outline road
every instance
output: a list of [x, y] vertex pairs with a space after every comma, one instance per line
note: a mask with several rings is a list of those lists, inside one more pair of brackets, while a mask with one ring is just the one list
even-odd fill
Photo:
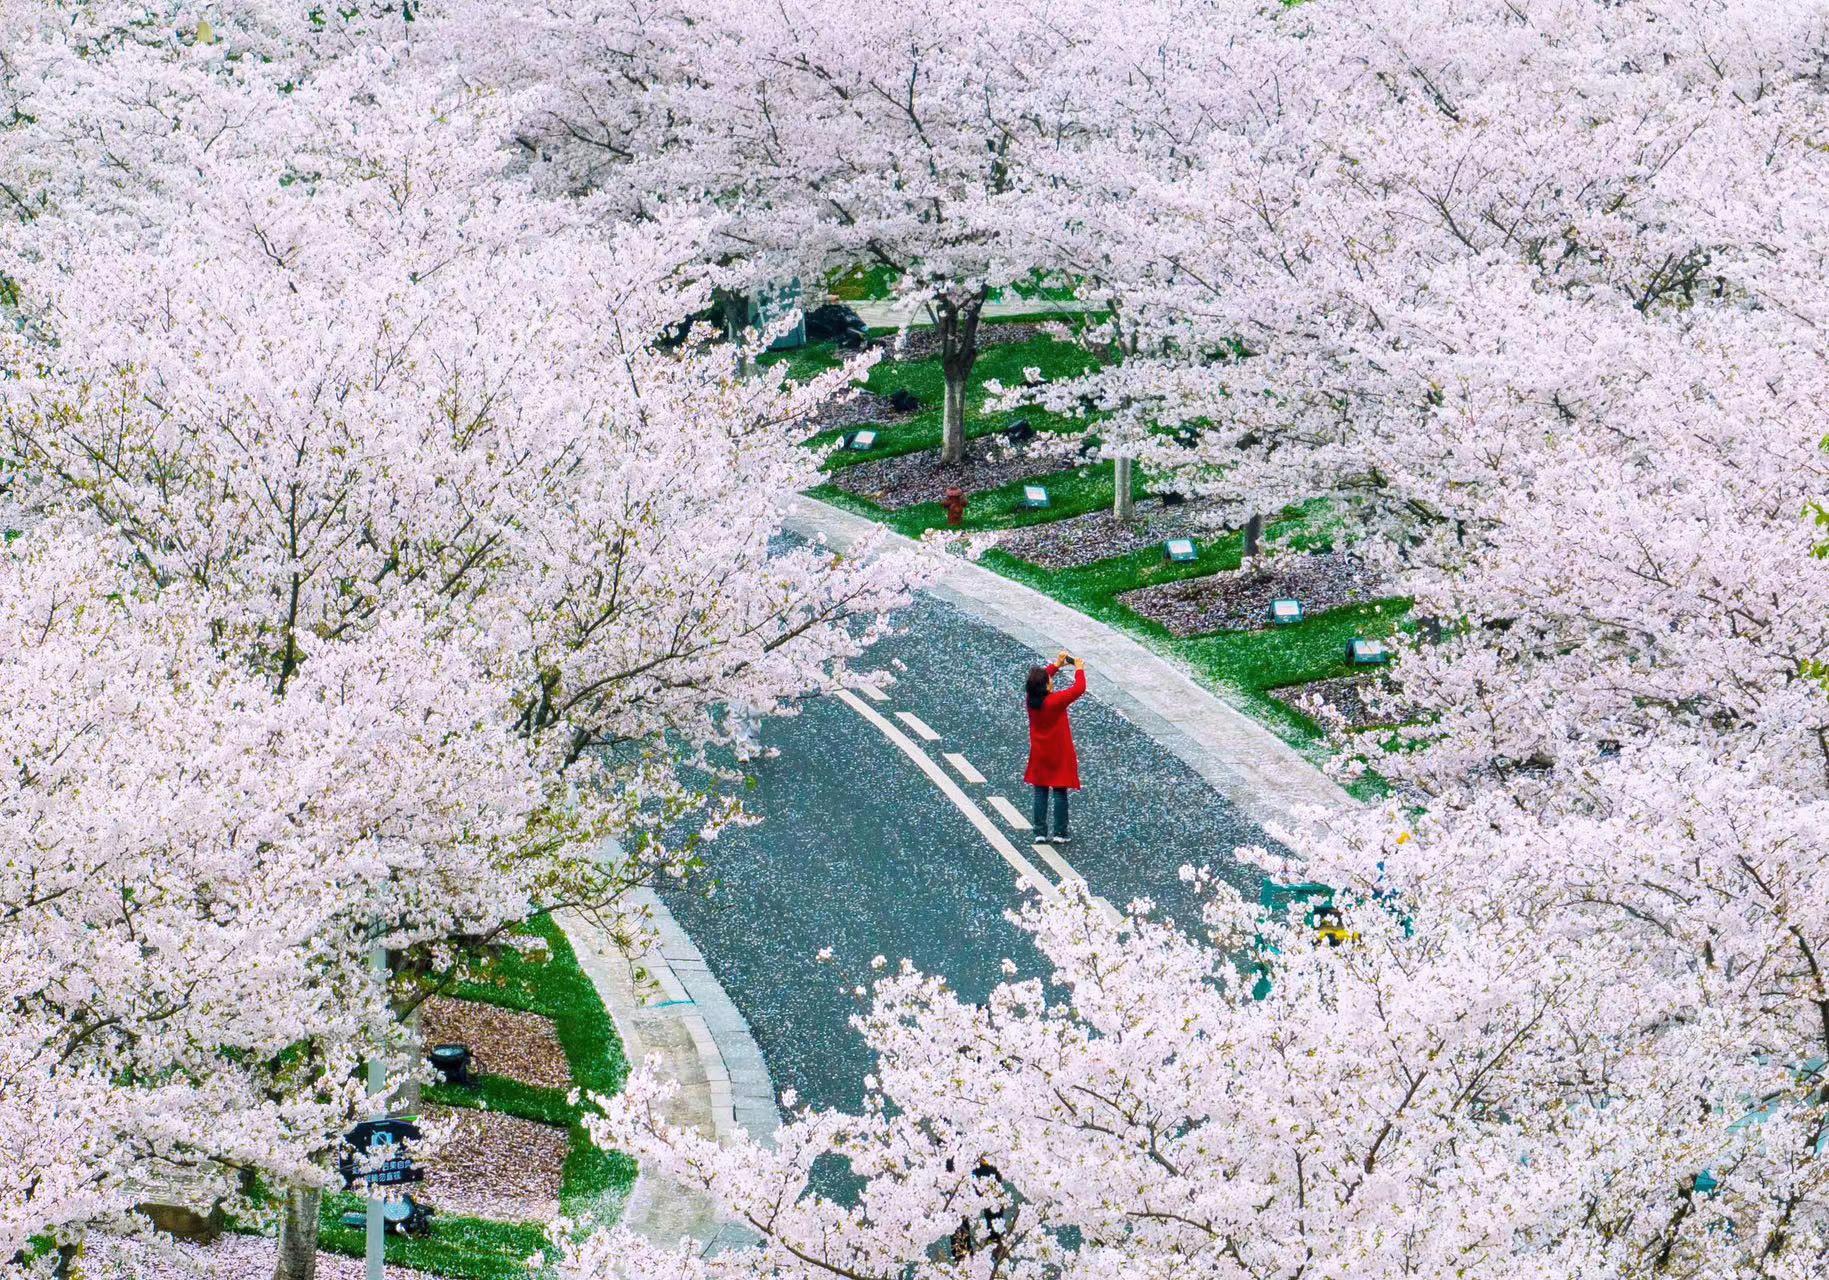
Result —
[[[1158, 916], [1197, 925], [1198, 907], [1177, 876], [1182, 864], [1204, 864], [1253, 894], [1257, 876], [1232, 858], [1234, 846], [1264, 841], [1262, 834], [1192, 770], [1099, 700], [1100, 673], [1089, 670], [1089, 694], [1073, 706], [1073, 725], [1086, 789], [1074, 796], [1073, 841], [1049, 860], [1033, 848], [1025, 828], [1031, 795], [1021, 781], [1027, 743], [1021, 680], [1036, 656], [1020, 644], [942, 602], [924, 596], [900, 617], [902, 633], [873, 649], [869, 663], [896, 676], [883, 701], [859, 694], [808, 701], [800, 715], [767, 724], [763, 740], [780, 754], [754, 763], [755, 787], [745, 801], [761, 824], [725, 834], [705, 851], [709, 873], [662, 895], [752, 1027], [779, 1090], [791, 1088], [812, 1105], [856, 1107], [870, 1063], [848, 1020], [857, 1009], [848, 989], [866, 978], [875, 955], [945, 975], [962, 997], [980, 1000], [998, 980], [1005, 956], [1029, 973], [1041, 971], [1040, 957], [1004, 914], [1019, 905], [1024, 864], [1050, 885], [1076, 872], [1095, 894], [1118, 906], [1150, 898]], [[1003, 797], [1021, 817], [1013, 822], [991, 797]]]

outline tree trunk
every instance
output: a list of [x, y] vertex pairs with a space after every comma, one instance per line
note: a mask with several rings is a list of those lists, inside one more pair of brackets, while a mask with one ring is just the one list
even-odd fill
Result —
[[1135, 501], [1133, 489], [1133, 459], [1127, 456], [1121, 456], [1115, 460], [1114, 481], [1115, 485], [1113, 513], [1115, 520], [1128, 523], [1135, 517]]
[[1263, 527], [1263, 518], [1261, 514], [1253, 514], [1247, 521], [1244, 527], [1244, 540], [1243, 557], [1248, 560], [1260, 554], [1260, 543]]
[[945, 388], [941, 465], [956, 465], [964, 462], [966, 441], [965, 424], [965, 404], [968, 381], [977, 356], [976, 334], [987, 290], [981, 289], [962, 303], [945, 296], [936, 302]]
[[747, 324], [747, 297], [731, 290], [719, 289], [714, 292], [716, 300], [721, 310], [727, 340], [734, 342], [740, 338]]
[[315, 1280], [321, 1192], [320, 1187], [291, 1185], [286, 1188], [279, 1225], [278, 1252], [274, 1280]]

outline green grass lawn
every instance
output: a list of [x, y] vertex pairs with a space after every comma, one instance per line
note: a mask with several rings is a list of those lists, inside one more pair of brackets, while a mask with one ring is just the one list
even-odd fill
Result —
[[[840, 302], [884, 301], [893, 297], [900, 274], [885, 265], [860, 265], [834, 272], [826, 279], [827, 291]], [[1017, 283], [1006, 289], [992, 290], [991, 300], [1000, 300], [1010, 297], [1056, 301], [1071, 300], [1075, 295], [1071, 284], [1045, 284], [1042, 272], [1034, 272], [1030, 280]]]
[[[1059, 432], [1082, 429], [1084, 421], [1028, 407], [992, 413], [984, 411], [986, 381], [996, 380], [1009, 387], [1021, 382], [1026, 368], [1038, 368], [1045, 379], [1058, 380], [1091, 371], [1097, 358], [1070, 342], [1042, 339], [985, 348], [975, 364], [968, 396], [966, 426], [968, 438], [999, 432], [1020, 418], [1028, 420], [1038, 431]], [[837, 452], [825, 464], [830, 471], [868, 460], [940, 447], [942, 432], [944, 378], [938, 358], [914, 361], [880, 360], [869, 372], [863, 386], [885, 397], [902, 388], [916, 396], [922, 407], [905, 421], [871, 424], [878, 438], [871, 450]], [[842, 357], [826, 343], [777, 354], [793, 377], [804, 377], [836, 366]], [[832, 429], [812, 436], [810, 445], [835, 444], [847, 429]]]
[[[520, 932], [546, 940], [550, 958], [540, 963], [508, 948], [477, 959], [470, 977], [451, 990], [454, 997], [545, 1016], [553, 1021], [575, 1086], [585, 1094], [615, 1094], [630, 1071], [614, 1026], [563, 932], [545, 917], [522, 926]], [[615, 1220], [636, 1176], [635, 1163], [623, 1154], [602, 1151], [591, 1142], [582, 1124], [590, 1103], [572, 1104], [569, 1089], [534, 1087], [507, 1077], [483, 1074], [474, 1089], [435, 1084], [423, 1092], [427, 1101], [455, 1107], [479, 1107], [570, 1130], [570, 1145], [560, 1188], [561, 1213], [591, 1226], [607, 1225]], [[508, 1223], [437, 1214], [426, 1237], [388, 1236], [387, 1261], [459, 1280], [508, 1280], [528, 1275], [524, 1260], [542, 1251], [545, 1241], [545, 1223]], [[359, 1196], [326, 1196], [320, 1241], [323, 1250], [360, 1257], [364, 1249], [364, 1232], [341, 1224], [341, 1214], [361, 1208]]]

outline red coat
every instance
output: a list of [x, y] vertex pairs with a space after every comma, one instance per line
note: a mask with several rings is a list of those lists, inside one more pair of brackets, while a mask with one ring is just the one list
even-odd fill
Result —
[[[1049, 693], [1041, 708], [1028, 710], [1030, 733], [1030, 754], [1023, 780], [1030, 785], [1075, 789], [1081, 788], [1077, 758], [1068, 717], [1068, 706], [1087, 690], [1084, 669], [1079, 669], [1070, 688]], [[1047, 669], [1051, 680], [1059, 668], [1051, 664]]]

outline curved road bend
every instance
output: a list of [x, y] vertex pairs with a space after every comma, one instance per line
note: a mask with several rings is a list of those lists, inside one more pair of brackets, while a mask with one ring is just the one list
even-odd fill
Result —
[[[1021, 780], [1027, 745], [1021, 678], [1037, 655], [1002, 633], [925, 594], [899, 618], [902, 633], [877, 645], [869, 662], [897, 676], [882, 701], [860, 693], [810, 700], [799, 716], [766, 724], [763, 741], [780, 755], [751, 764], [757, 785], [746, 802], [762, 823], [726, 834], [704, 850], [709, 873], [662, 895], [750, 1025], [780, 1091], [790, 1088], [811, 1105], [855, 1108], [871, 1063], [848, 1019], [857, 1010], [848, 985], [865, 980], [874, 955], [943, 974], [965, 999], [982, 999], [997, 981], [1006, 956], [1028, 973], [1041, 970], [1039, 954], [1003, 916], [1023, 900], [1019, 881], [1034, 876], [1051, 888], [1065, 875], [1081, 875], [1096, 895], [1120, 907], [1140, 897], [1154, 900], [1157, 916], [1193, 922], [1199, 909], [1177, 876], [1183, 863], [1204, 863], [1253, 894], [1257, 875], [1231, 857], [1235, 845], [1264, 842], [1264, 835], [1186, 765], [1100, 701], [1100, 672], [1089, 669], [1089, 694], [1074, 705], [1073, 724], [1086, 789], [1073, 797], [1072, 843], [1043, 855], [1032, 846], [1027, 826], [1031, 795]], [[824, 947], [833, 949], [834, 963], [817, 962]]]

